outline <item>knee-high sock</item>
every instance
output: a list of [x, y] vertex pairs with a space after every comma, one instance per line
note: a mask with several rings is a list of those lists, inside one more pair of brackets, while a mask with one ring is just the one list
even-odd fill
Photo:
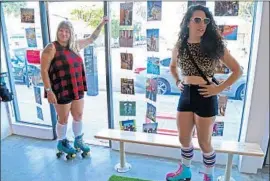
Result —
[[214, 150], [212, 152], [208, 153], [203, 153], [203, 160], [205, 171], [205, 173], [210, 174], [214, 174], [214, 168], [216, 161], [216, 154]]
[[73, 132], [75, 137], [82, 135], [82, 121], [77, 121], [73, 120], [72, 126]]
[[193, 146], [188, 146], [190, 147], [182, 147], [181, 150], [182, 162], [185, 166], [190, 167], [192, 158], [193, 158], [194, 152], [193, 154], [194, 150]]
[[57, 139], [60, 140], [62, 140], [66, 138], [67, 126], [67, 124], [61, 125], [63, 124], [57, 123], [56, 126]]

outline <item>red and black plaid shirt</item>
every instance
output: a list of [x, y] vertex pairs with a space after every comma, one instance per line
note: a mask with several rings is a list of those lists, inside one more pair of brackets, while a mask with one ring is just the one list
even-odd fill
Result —
[[[56, 52], [53, 60], [52, 61], [48, 72], [49, 74], [50, 81], [52, 90], [55, 94], [58, 101], [62, 98], [71, 98], [75, 100], [77, 100], [84, 96], [84, 91], [87, 91], [85, 72], [82, 58], [71, 50], [62, 46], [56, 41], [53, 43], [56, 49]], [[47, 97], [46, 92], [45, 93], [45, 97]]]

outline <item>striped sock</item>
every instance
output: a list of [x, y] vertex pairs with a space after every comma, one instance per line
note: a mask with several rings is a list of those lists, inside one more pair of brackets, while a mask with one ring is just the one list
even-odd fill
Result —
[[203, 161], [205, 168], [205, 173], [208, 174], [212, 174], [212, 176], [214, 172], [214, 168], [216, 160], [216, 154], [214, 150], [212, 152], [208, 153], [203, 153]]
[[182, 147], [181, 150], [182, 162], [185, 166], [190, 167], [191, 163], [191, 161], [193, 157], [194, 154], [193, 153], [194, 149], [193, 146], [189, 146], [191, 147]]

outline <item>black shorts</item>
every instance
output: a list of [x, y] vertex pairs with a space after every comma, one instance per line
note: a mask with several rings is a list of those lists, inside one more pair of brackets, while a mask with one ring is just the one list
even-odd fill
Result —
[[203, 117], [212, 117], [217, 115], [218, 113], [218, 101], [217, 96], [215, 96], [207, 97], [207, 98], [200, 95], [198, 89], [200, 89], [199, 85], [186, 85], [186, 83], [184, 86], [184, 90], [183, 90], [181, 95], [179, 99], [178, 108], [177, 106], [177, 111], [182, 112], [193, 112], [197, 114], [198, 116]]
[[[68, 104], [75, 100], [76, 100], [76, 99], [69, 97], [61, 97], [61, 98], [57, 100], [57, 104]], [[84, 95], [80, 95], [78, 100], [82, 99], [83, 97], [84, 99]]]

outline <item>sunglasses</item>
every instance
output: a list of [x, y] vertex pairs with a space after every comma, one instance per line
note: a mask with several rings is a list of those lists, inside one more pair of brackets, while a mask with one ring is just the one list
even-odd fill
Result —
[[197, 17], [190, 19], [197, 24], [199, 24], [203, 21], [205, 25], [208, 25], [210, 23], [210, 19], [208, 18], [204, 18], [204, 19], [200, 17]]

